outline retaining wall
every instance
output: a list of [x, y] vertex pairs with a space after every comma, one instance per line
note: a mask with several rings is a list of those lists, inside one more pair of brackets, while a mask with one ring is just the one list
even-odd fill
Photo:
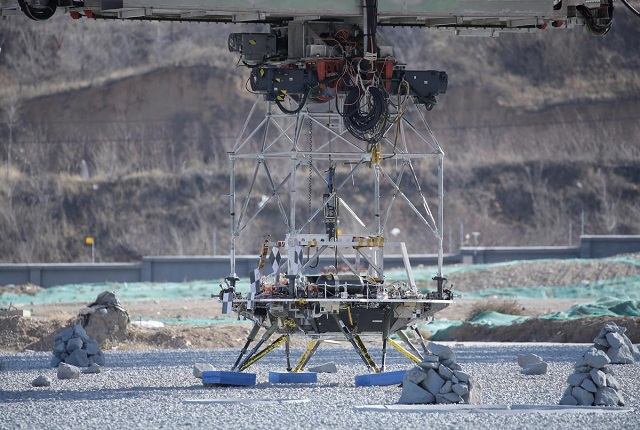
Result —
[[[111, 282], [180, 282], [196, 280], [212, 280], [217, 283], [230, 274], [229, 256], [192, 256], [190, 257], [144, 257], [142, 263], [22, 264], [0, 264], [0, 285], [32, 283], [46, 288], [57, 285]], [[448, 254], [444, 256], [444, 264], [483, 264], [519, 260], [585, 258], [602, 258], [627, 253], [640, 252], [640, 236], [582, 236], [578, 247], [462, 247], [459, 254]], [[236, 274], [245, 279], [256, 266], [257, 256], [236, 256]], [[435, 266], [437, 262], [437, 255], [423, 254], [410, 256], [412, 266]], [[402, 255], [387, 255], [384, 259], [384, 265], [386, 269], [403, 267]], [[320, 257], [319, 267], [324, 267], [334, 264], [332, 258]]]

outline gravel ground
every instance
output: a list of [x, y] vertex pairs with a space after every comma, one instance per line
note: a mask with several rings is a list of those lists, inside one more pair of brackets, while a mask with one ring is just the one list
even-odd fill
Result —
[[[433, 413], [365, 412], [353, 409], [358, 406], [396, 403], [402, 390], [398, 386], [370, 387], [354, 387], [354, 376], [367, 372], [354, 351], [343, 347], [328, 347], [319, 349], [310, 366], [332, 361], [338, 364], [338, 374], [318, 374], [318, 383], [299, 386], [268, 383], [268, 371], [284, 371], [284, 350], [276, 350], [248, 370], [257, 373], [258, 384], [254, 387], [205, 387], [191, 374], [194, 362], [209, 362], [221, 370], [227, 370], [234, 360], [238, 350], [221, 349], [213, 350], [107, 351], [107, 366], [102, 374], [83, 374], [78, 380], [57, 380], [55, 369], [48, 368], [50, 353], [12, 353], [0, 355], [0, 429], [137, 428], [175, 428], [244, 429], [269, 427], [283, 429], [361, 428], [374, 429], [420, 428], [457, 429], [585, 429], [590, 428], [622, 430], [640, 428], [640, 364], [615, 365], [616, 376], [621, 385], [621, 391], [631, 412], [545, 414], [533, 411], [521, 414], [467, 413], [450, 412]], [[557, 405], [576, 360], [587, 348], [588, 344], [551, 344], [449, 343], [456, 353], [462, 369], [477, 379], [482, 387], [482, 404], [506, 404]], [[540, 376], [523, 376], [516, 361], [517, 354], [537, 353], [549, 364], [548, 374]], [[389, 357], [387, 370], [409, 369], [412, 365], [394, 351]], [[198, 404], [184, 402], [192, 399], [245, 399], [246, 403], [223, 404], [219, 403]], [[54, 380], [50, 388], [33, 388], [30, 381], [43, 374]], [[250, 403], [250, 399], [272, 400], [293, 399], [306, 401], [302, 403], [285, 402]], [[295, 349], [296, 357], [302, 351]]]

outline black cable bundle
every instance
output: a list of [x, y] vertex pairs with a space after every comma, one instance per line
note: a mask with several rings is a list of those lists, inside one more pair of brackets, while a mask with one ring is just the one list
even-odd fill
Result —
[[608, 8], [609, 16], [609, 21], [604, 25], [599, 24], [589, 8], [583, 5], [576, 6], [576, 10], [577, 10], [585, 17], [586, 21], [587, 28], [590, 34], [598, 36], [602, 36], [608, 33], [612, 26], [613, 18], [612, 19], [613, 11], [613, 5], [611, 1]]
[[379, 141], [386, 130], [388, 114], [388, 106], [387, 95], [381, 88], [371, 86], [366, 93], [358, 88], [352, 89], [345, 98], [343, 115], [346, 128], [353, 135], [360, 140], [365, 141]]
[[31, 4], [25, 0], [18, 0], [19, 5], [21, 9], [30, 19], [38, 21], [42, 20], [46, 20], [52, 17], [55, 13], [57, 6], [56, 0], [48, 0], [44, 5], [31, 6]]

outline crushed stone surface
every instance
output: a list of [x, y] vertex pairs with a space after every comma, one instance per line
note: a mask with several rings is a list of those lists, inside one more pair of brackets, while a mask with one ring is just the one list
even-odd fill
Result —
[[[207, 362], [221, 370], [229, 370], [239, 351], [229, 349], [197, 350], [112, 351], [107, 354], [107, 365], [100, 374], [84, 374], [78, 379], [61, 381], [55, 377], [55, 370], [48, 367], [49, 353], [9, 353], [0, 355], [0, 360], [7, 365], [0, 375], [2, 412], [0, 416], [0, 428], [24, 429], [39, 428], [58, 429], [95, 427], [118, 428], [198, 428], [221, 429], [284, 428], [310, 429], [349, 428], [385, 429], [393, 428], [538, 429], [610, 428], [615, 429], [637, 428], [640, 421], [640, 364], [616, 365], [614, 370], [627, 406], [634, 410], [623, 413], [537, 413], [534, 407], [530, 413], [504, 414], [456, 412], [436, 413], [362, 411], [356, 408], [367, 405], [396, 404], [402, 391], [398, 385], [375, 387], [355, 387], [354, 377], [368, 372], [352, 348], [333, 347], [319, 350], [308, 366], [334, 361], [339, 373], [319, 375], [316, 384], [273, 384], [268, 382], [268, 371], [286, 372], [285, 349], [277, 349], [247, 370], [257, 374], [257, 385], [252, 387], [205, 387], [192, 373], [194, 362]], [[447, 343], [456, 353], [458, 363], [481, 384], [483, 405], [557, 405], [576, 361], [589, 345], [583, 344], [555, 344]], [[517, 362], [517, 354], [537, 353], [550, 365], [546, 375], [530, 376], [521, 374]], [[413, 364], [394, 351], [388, 357], [387, 371], [409, 369]], [[51, 387], [33, 388], [30, 382], [40, 375], [48, 375], [53, 381]], [[240, 403], [192, 402], [217, 399], [238, 399]], [[292, 355], [297, 358], [303, 350], [295, 348]], [[372, 350], [375, 359], [379, 361], [379, 351]]]

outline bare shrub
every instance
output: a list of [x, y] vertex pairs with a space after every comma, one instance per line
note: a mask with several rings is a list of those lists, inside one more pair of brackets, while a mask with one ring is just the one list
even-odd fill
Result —
[[491, 311], [507, 315], [524, 315], [521, 305], [515, 300], [489, 300], [485, 301], [480, 301], [475, 303], [468, 312], [467, 320], [470, 320], [485, 312]]

